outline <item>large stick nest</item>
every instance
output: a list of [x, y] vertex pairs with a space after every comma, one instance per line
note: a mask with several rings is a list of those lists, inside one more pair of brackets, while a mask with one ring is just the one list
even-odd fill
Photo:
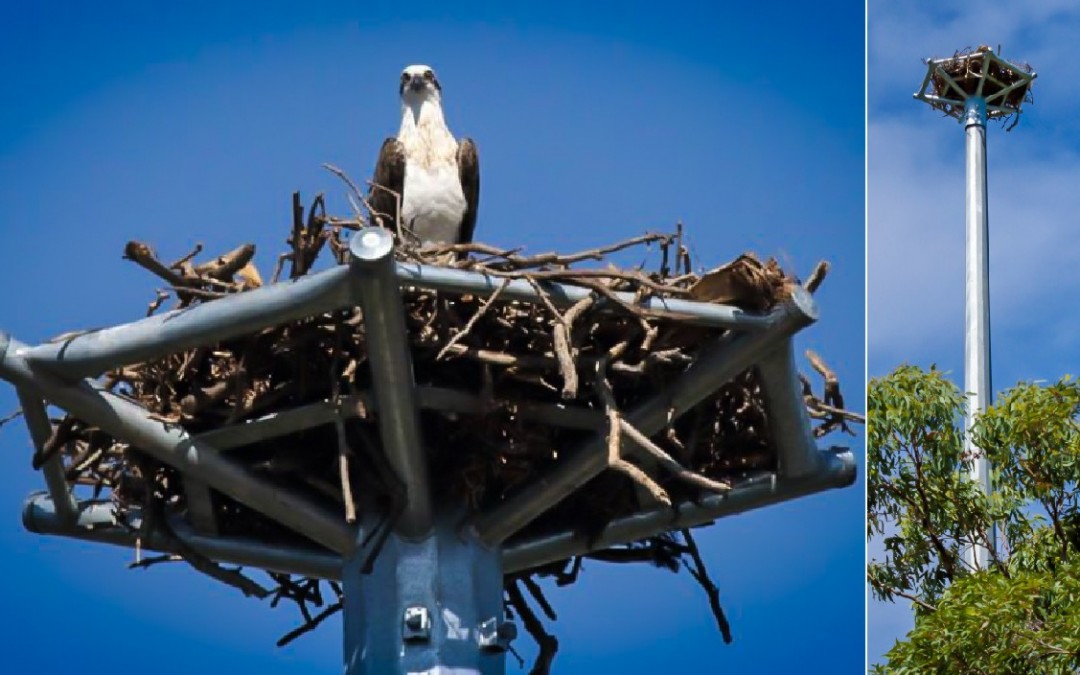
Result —
[[[973, 50], [969, 49], [956, 52], [952, 57], [941, 62], [939, 67], [969, 96], [977, 94], [985, 61], [993, 52], [989, 46], [981, 45]], [[1027, 63], [1012, 64], [1017, 70], [1003, 67], [997, 59], [990, 59], [982, 92], [983, 97], [988, 99], [1024, 79], [1020, 71], [1030, 75], [1034, 69]], [[993, 105], [1005, 107], [1015, 112], [1019, 110], [1023, 103], [1031, 101], [1031, 82], [1007, 92], [1003, 98], [993, 101]], [[957, 99], [959, 94], [946, 78], [935, 70], [931, 78], [933, 94], [946, 99]], [[930, 102], [932, 106], [950, 116], [963, 117], [964, 104], [938, 100]], [[988, 117], [1008, 117], [1013, 113], [989, 110]]]
[[[787, 300], [796, 281], [776, 264], [747, 254], [707, 273], [693, 273], [680, 228], [676, 233], [646, 235], [580, 254], [527, 256], [479, 244], [400, 250], [403, 258], [476, 270], [504, 279], [526, 279], [542, 291], [549, 280], [590, 288], [591, 297], [565, 310], [546, 302], [534, 304], [413, 289], [403, 293], [416, 382], [421, 387], [453, 390], [470, 402], [470, 414], [422, 410], [421, 419], [437, 503], [465, 510], [490, 508], [558, 463], [559, 453], [606, 431], [620, 434], [621, 413], [672, 384], [702, 349], [725, 331], [660, 317], [615, 299], [611, 292], [715, 302], [762, 313]], [[377, 418], [364, 404], [371, 386], [362, 312], [354, 309], [324, 314], [105, 374], [104, 385], [139, 402], [155, 417], [197, 434], [319, 402], [339, 402], [346, 416], [343, 423], [323, 425], [226, 453], [256, 474], [337, 509], [350, 521], [366, 513], [393, 514], [401, 492], [380, 448]], [[647, 443], [666, 468], [632, 462], [614, 452], [609, 470], [526, 528], [522, 537], [570, 529], [594, 537], [615, 517], [721, 490], [751, 471], [776, 469], [761, 391], [753, 370], [743, 373]], [[53, 453], [61, 453], [69, 480], [111, 494], [122, 523], [133, 506], [149, 515], [184, 515], [188, 499], [181, 474], [80, 420], [64, 416], [35, 462], [38, 467]], [[172, 263], [162, 262], [148, 244], [129, 242], [124, 255], [166, 282], [146, 314], [156, 312], [169, 297], [181, 309], [264, 284], [252, 261], [255, 247], [246, 245], [203, 263], [194, 262], [202, 247]], [[327, 216], [321, 195], [306, 214], [295, 194], [289, 252], [281, 257], [271, 284], [286, 270], [290, 279], [310, 273], [321, 252], [328, 250], [335, 264], [347, 263], [347, 236], [366, 222]], [[674, 532], [590, 557], [606, 560], [647, 562], [676, 570], [682, 565], [706, 587], [725, 638], [729, 638], [716, 595], [688, 531], [677, 537]], [[308, 545], [304, 538], [215, 491], [212, 505], [220, 533], [243, 535], [277, 543]], [[859, 417], [844, 412], [836, 377], [811, 353], [811, 364], [825, 379], [824, 395], [816, 396], [804, 379], [804, 394], [819, 437]], [[529, 627], [540, 625], [521, 600], [519, 581], [551, 613], [530, 575], [554, 573], [562, 584], [575, 579], [579, 558], [507, 579], [508, 602]], [[318, 624], [328, 611], [312, 617], [306, 604], [323, 605], [318, 582], [275, 574], [275, 602], [285, 597], [298, 602], [306, 622], [292, 637]], [[271, 592], [188, 551], [181, 555], [199, 569], [258, 596]], [[645, 247], [654, 250], [655, 268], [603, 266], [610, 256]], [[559, 428], [537, 421], [533, 411], [548, 405], [578, 411], [579, 424]], [[147, 517], [143, 526], [169, 533], [165, 518]], [[806, 284], [813, 291], [828, 268], [822, 263]], [[553, 637], [531, 630], [542, 646]]]

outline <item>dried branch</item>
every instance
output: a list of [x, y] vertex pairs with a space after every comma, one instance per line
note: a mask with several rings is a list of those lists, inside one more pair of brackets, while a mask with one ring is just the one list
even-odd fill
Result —
[[705, 591], [708, 597], [710, 606], [715, 618], [719, 630], [725, 643], [729, 644], [733, 641], [730, 626], [719, 602], [719, 590], [708, 575], [707, 570], [696, 543], [689, 529], [682, 529], [681, 533], [685, 542], [693, 563], [693, 568], [684, 561], [684, 565], [688, 571]]
[[505, 586], [510, 606], [521, 620], [524, 627], [539, 647], [539, 653], [530, 671], [530, 675], [549, 675], [553, 661], [558, 649], [558, 640], [544, 629], [543, 625], [528, 605], [518, 586], [516, 580], [509, 580]]

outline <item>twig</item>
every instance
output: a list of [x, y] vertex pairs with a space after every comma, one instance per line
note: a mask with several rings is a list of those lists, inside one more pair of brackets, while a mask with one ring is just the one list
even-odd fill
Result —
[[669, 471], [678, 479], [701, 488], [715, 492], [725, 492], [731, 490], [731, 484], [714, 480], [684, 467], [632, 425], [624, 419], [620, 419], [619, 423], [622, 432], [627, 434], [637, 445], [648, 452], [663, 467]]
[[553, 661], [558, 649], [558, 640], [544, 629], [543, 625], [536, 615], [528, 605], [518, 586], [516, 580], [511, 580], [506, 583], [505, 588], [510, 604], [521, 620], [524, 627], [540, 648], [529, 675], [549, 675]]
[[539, 586], [529, 575], [521, 576], [521, 581], [549, 620], [553, 621], [557, 620], [557, 614], [547, 600]]
[[830, 268], [829, 261], [821, 260], [816, 266], [804, 284], [804, 287], [808, 292], [813, 293], [818, 289], [825, 278]]
[[32, 466], [35, 470], [39, 470], [45, 464], [66, 444], [74, 438], [73, 431], [76, 419], [69, 415], [64, 417], [54, 429], [51, 435], [45, 443], [40, 447], [40, 452], [36, 452], [32, 460]]
[[732, 643], [732, 636], [730, 627], [719, 601], [719, 590], [709, 576], [696, 543], [689, 529], [682, 529], [681, 533], [694, 564], [693, 569], [683, 561], [684, 566], [706, 592], [713, 613], [725, 644]]
[[671, 506], [671, 501], [666, 491], [652, 480], [643, 470], [620, 457], [621, 436], [621, 417], [617, 409], [611, 387], [603, 373], [604, 359], [597, 364], [596, 374], [594, 384], [603, 401], [609, 424], [608, 439], [608, 463], [609, 467], [622, 473], [646, 489], [655, 501], [666, 506]]
[[442, 247], [438, 250], [447, 253], [478, 253], [500, 257], [521, 268], [545, 265], [569, 265], [586, 260], [602, 260], [606, 255], [642, 244], [647, 244], [658, 241], [669, 242], [673, 235], [666, 234], [650, 233], [629, 239], [610, 246], [596, 248], [571, 254], [545, 253], [532, 256], [519, 256], [514, 252], [518, 249], [504, 250], [478, 242], [473, 242]]
[[184, 278], [159, 261], [151, 248], [146, 244], [136, 241], [129, 241], [125, 247], [123, 258], [131, 260], [161, 278], [174, 287], [186, 287], [188, 284]]
[[308, 621], [303, 625], [289, 632], [277, 641], [277, 647], [284, 647], [299, 637], [316, 628], [324, 621], [335, 613], [342, 610], [343, 606], [343, 601], [338, 601], [328, 606]]
[[332, 391], [332, 400], [335, 406], [334, 425], [337, 439], [338, 459], [338, 470], [344, 503], [346, 523], [353, 524], [357, 519], [355, 500], [351, 484], [349, 461], [349, 450], [346, 438], [343, 417], [342, 401], [340, 393], [340, 376], [338, 371], [339, 367], [341, 350], [341, 336], [343, 332], [339, 324], [337, 332], [338, 340], [331, 369]]
[[436, 356], [436, 361], [440, 360], [462, 339], [468, 334], [479, 320], [495, 302], [500, 294], [509, 285], [509, 280], [505, 280], [491, 295], [472, 316], [466, 324], [464, 328], [452, 337]]
[[13, 412], [8, 414], [7, 416], [0, 420], [0, 427], [1, 427], [19, 417], [23, 414], [21, 408], [16, 408]]

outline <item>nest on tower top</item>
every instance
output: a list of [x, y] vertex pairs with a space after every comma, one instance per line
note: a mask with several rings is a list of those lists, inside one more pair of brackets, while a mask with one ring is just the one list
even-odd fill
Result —
[[[969, 49], [956, 52], [951, 58], [931, 60], [939, 67], [932, 71], [930, 83], [934, 94], [940, 98], [928, 102], [935, 108], [951, 116], [962, 117], [964, 112], [964, 98], [980, 93], [978, 88], [982, 82], [981, 94], [991, 106], [996, 106], [1007, 110], [988, 110], [988, 118], [1007, 117], [1018, 111], [1024, 102], [1031, 102], [1031, 81], [1032, 67], [1025, 63], [1006, 62], [996, 56], [989, 46], [981, 45], [973, 50]], [[1003, 96], [999, 96], [1005, 89], [1010, 90]], [[987, 72], [983, 75], [984, 61]], [[957, 86], [963, 93], [957, 92]]]
[[[676, 380], [703, 348], [725, 332], [658, 315], [619, 299], [613, 292], [720, 303], [762, 313], [785, 301], [798, 281], [775, 262], [745, 255], [708, 272], [693, 272], [680, 227], [676, 233], [644, 235], [599, 249], [573, 254], [526, 255], [477, 243], [398, 251], [404, 258], [483, 272], [497, 278], [527, 280], [546, 298], [545, 281], [571, 284], [592, 290], [588, 298], [560, 311], [553, 302], [500, 302], [497, 289], [490, 298], [406, 288], [403, 299], [435, 501], [465, 511], [489, 508], [556, 465], [560, 451], [606, 432], [611, 414], [635, 406]], [[400, 489], [380, 447], [377, 419], [371, 411], [371, 384], [362, 311], [350, 309], [327, 313], [106, 373], [103, 385], [140, 403], [155, 417], [198, 435], [306, 406], [332, 403], [345, 419], [224, 452], [254, 473], [341, 512], [350, 522], [366, 513], [391, 513]], [[531, 524], [521, 536], [570, 530], [594, 537], [615, 517], [721, 490], [751, 472], [776, 468], [761, 391], [754, 372], [748, 369], [650, 441], [684, 468], [683, 473], [647, 471], [623, 459]], [[182, 474], [76, 418], [63, 417], [35, 463], [40, 466], [51, 453], [61, 453], [68, 480], [112, 497], [120, 522], [138, 506], [142, 513], [189, 514], [189, 493]], [[132, 241], [124, 255], [166, 282], [146, 312], [152, 314], [171, 298], [177, 307], [187, 307], [264, 285], [249, 244], [200, 264], [201, 247], [173, 262], [162, 261], [148, 244]], [[337, 265], [348, 261], [347, 235], [367, 223], [362, 219], [329, 217], [320, 195], [306, 212], [295, 194], [289, 252], [282, 255], [269, 283], [310, 274], [318, 261]], [[212, 513], [219, 533], [290, 545], [311, 545], [303, 537], [222, 494], [211, 492]], [[809, 353], [810, 364], [824, 378], [820, 394], [804, 379], [805, 400], [818, 436], [842, 429], [859, 416], [845, 412], [835, 376], [819, 358]], [[670, 533], [628, 546], [611, 560], [647, 562], [677, 570], [681, 560], [700, 559], [688, 533]], [[326, 616], [309, 614], [307, 604], [322, 605], [318, 581], [272, 574], [279, 587], [259, 593], [297, 601], [306, 619], [298, 634]], [[252, 592], [251, 582], [186, 550], [181, 557], [222, 580]], [[645, 248], [653, 250], [654, 269], [603, 264], [613, 256]], [[529, 572], [506, 582], [511, 603], [521, 614], [519, 580], [536, 598], [538, 594]], [[828, 268], [822, 263], [803, 285], [814, 291]], [[564, 424], [552, 425], [544, 411], [560, 410]], [[705, 586], [704, 567], [686, 565]], [[150, 527], [167, 528], [168, 518], [155, 518]]]

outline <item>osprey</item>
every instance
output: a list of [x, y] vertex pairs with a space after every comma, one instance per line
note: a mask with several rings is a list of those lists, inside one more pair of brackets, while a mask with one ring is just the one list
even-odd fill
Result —
[[375, 169], [369, 204], [375, 213], [391, 219], [401, 217], [395, 224], [405, 239], [414, 243], [461, 243], [471, 241], [476, 222], [479, 196], [479, 171], [476, 145], [469, 139], [455, 140], [446, 125], [441, 104], [441, 87], [432, 69], [424, 65], [411, 65], [402, 72], [399, 91], [402, 111], [401, 125], [397, 137], [388, 139], [383, 143]]

